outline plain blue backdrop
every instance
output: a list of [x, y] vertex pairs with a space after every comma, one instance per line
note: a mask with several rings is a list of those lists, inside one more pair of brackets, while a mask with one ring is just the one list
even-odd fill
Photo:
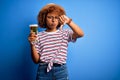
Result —
[[[37, 23], [37, 16], [40, 9], [47, 4], [52, 2], [60, 5], [64, 7], [68, 16], [72, 18], [74, 22], [80, 26], [84, 32], [85, 33], [84, 37], [78, 39], [76, 43], [70, 43], [68, 49], [68, 54], [67, 65], [68, 67], [70, 80], [120, 80], [120, 30], [120, 1], [118, 0], [0, 0], [0, 80], [35, 80], [37, 68], [38, 65], [37, 65], [32, 62], [29, 43], [27, 39], [29, 34], [29, 24], [32, 24]], [[69, 28], [66, 24], [65, 28]], [[39, 29], [40, 32], [43, 29]]]

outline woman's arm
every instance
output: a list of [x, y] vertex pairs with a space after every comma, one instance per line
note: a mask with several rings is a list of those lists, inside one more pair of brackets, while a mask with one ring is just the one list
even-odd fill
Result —
[[31, 54], [33, 62], [37, 64], [37, 62], [38, 64], [40, 60], [40, 56], [37, 51], [35, 47], [36, 46], [31, 43], [34, 41], [35, 41], [36, 37], [35, 33], [32, 32], [32, 34], [31, 32], [28, 38], [29, 42], [30, 42], [31, 50]]
[[37, 64], [37, 62], [38, 64], [40, 60], [40, 56], [36, 50], [35, 46], [31, 44], [30, 43], [31, 47], [31, 54], [33, 62]]
[[84, 36], [84, 34], [81, 28], [76, 24], [71, 20], [73, 19], [68, 18], [68, 17], [64, 15], [60, 17], [60, 18], [62, 22], [67, 24], [73, 31], [74, 32], [72, 38], [74, 39], [79, 38], [83, 36]]
[[79, 38], [84, 36], [84, 34], [81, 28], [72, 21], [68, 22], [70, 23], [67, 23], [73, 31], [74, 32], [72, 37], [75, 38], [73, 39]]

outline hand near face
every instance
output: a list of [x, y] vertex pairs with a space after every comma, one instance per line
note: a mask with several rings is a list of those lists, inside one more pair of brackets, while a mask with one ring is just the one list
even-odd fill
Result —
[[70, 18], [65, 15], [63, 15], [59, 17], [60, 20], [62, 24], [60, 27], [61, 30], [62, 28], [65, 24], [69, 23], [70, 19]]
[[70, 20], [70, 18], [65, 15], [63, 15], [59, 17], [61, 22], [64, 24], [67, 24]]

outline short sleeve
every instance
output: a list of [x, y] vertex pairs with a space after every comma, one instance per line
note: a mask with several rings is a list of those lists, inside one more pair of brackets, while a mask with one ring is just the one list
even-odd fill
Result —
[[68, 38], [68, 42], [76, 42], [76, 39], [73, 38], [73, 31], [69, 29], [66, 29], [65, 31], [66, 35]]

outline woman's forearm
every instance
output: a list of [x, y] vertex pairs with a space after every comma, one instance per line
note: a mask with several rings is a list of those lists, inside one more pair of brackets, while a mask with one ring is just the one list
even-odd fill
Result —
[[81, 28], [72, 21], [69, 23], [68, 24], [75, 34], [79, 37], [85, 36], [84, 35], [84, 34]]
[[40, 56], [36, 50], [35, 46], [31, 44], [30, 43], [31, 47], [31, 55], [34, 63], [39, 63], [40, 59]]

